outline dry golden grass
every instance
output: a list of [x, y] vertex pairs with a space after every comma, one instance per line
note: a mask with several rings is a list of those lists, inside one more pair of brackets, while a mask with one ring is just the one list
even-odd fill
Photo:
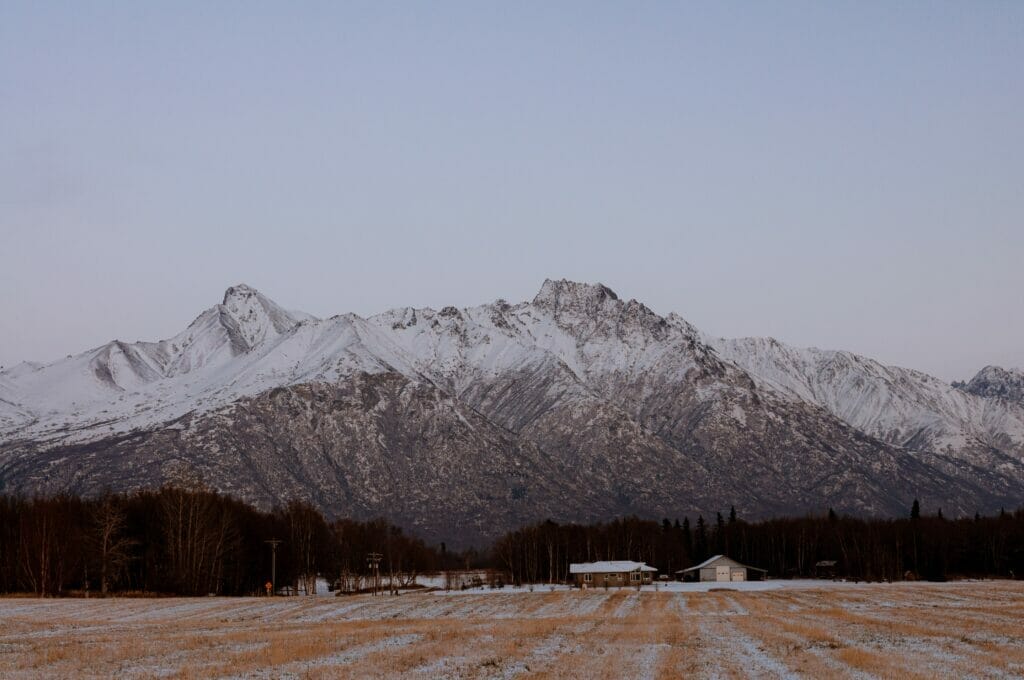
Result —
[[875, 676], [888, 678], [895, 677], [913, 678], [922, 677], [908, 670], [896, 668], [891, 659], [884, 656], [877, 652], [857, 647], [844, 647], [836, 651], [836, 657], [845, 664], [854, 669], [870, 673]]
[[1008, 583], [903, 584], [754, 592], [656, 592], [614, 591], [457, 594], [413, 593], [394, 598], [167, 599], [43, 600], [0, 600], [0, 678], [84, 677], [171, 678], [251, 677], [490, 678], [643, 678], [781, 676], [902, 678], [980, 676], [1024, 676], [1024, 584]]
[[[882, 677], [910, 678], [943, 675], [958, 677], [979, 674], [979, 669], [985, 669], [982, 675], [1000, 675], [1016, 669], [1017, 675], [1024, 666], [1017, 662], [1024, 659], [1021, 652], [990, 655], [970, 638], [968, 631], [980, 632], [973, 621], [960, 616], [961, 611], [949, 611], [947, 593], [929, 585], [930, 590], [901, 589], [895, 601], [890, 592], [882, 593], [863, 590], [842, 593], [831, 601], [807, 606], [775, 622], [778, 629], [812, 642], [817, 641], [828, 649], [816, 651], [819, 656], [827, 655], [849, 667]], [[968, 584], [949, 585], [979, 602], [988, 597], [1012, 601], [1023, 595], [1008, 583], [1008, 590], [976, 594], [964, 589]], [[1013, 629], [998, 630], [992, 625], [983, 634], [1010, 644], [1016, 634]], [[1010, 652], [1001, 644], [999, 651]]]

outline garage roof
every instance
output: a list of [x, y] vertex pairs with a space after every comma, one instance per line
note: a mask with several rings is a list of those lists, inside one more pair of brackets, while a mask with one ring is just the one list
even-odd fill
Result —
[[735, 566], [743, 567], [744, 568], [767, 573], [767, 570], [742, 564], [724, 555], [719, 554], [712, 557], [699, 564], [689, 568], [681, 570], [676, 573], [683, 573], [698, 570], [712, 565], [716, 562], [722, 560], [727, 560]]

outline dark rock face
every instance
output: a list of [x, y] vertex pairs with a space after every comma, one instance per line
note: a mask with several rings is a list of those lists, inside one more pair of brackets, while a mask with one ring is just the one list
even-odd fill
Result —
[[337, 385], [311, 384], [278, 388], [201, 417], [187, 416], [163, 428], [124, 437], [42, 451], [23, 448], [16, 456], [6, 455], [1, 474], [5, 491], [54, 491], [66, 489], [88, 494], [110, 489], [119, 491], [195, 478], [212, 487], [267, 508], [290, 498], [309, 500], [330, 515], [366, 518], [385, 516], [424, 535], [475, 541], [507, 527], [545, 516], [568, 517], [569, 475], [559, 462], [528, 441], [490, 423], [479, 414], [429, 385], [413, 383], [399, 374], [359, 374]]
[[1012, 369], [1008, 370], [997, 366], [986, 366], [967, 383], [954, 383], [955, 386], [969, 393], [988, 398], [1005, 399], [1024, 406], [1024, 372]]
[[[540, 520], [598, 521], [629, 514], [655, 518], [710, 515], [734, 505], [746, 519], [825, 510], [887, 516], [906, 514], [914, 498], [951, 516], [1016, 506], [1024, 499], [1024, 470], [1016, 427], [1021, 413], [1017, 405], [984, 410], [985, 401], [928, 378], [845, 355], [823, 357], [767, 343], [711, 347], [697, 330], [675, 315], [660, 317], [636, 300], [623, 301], [605, 287], [549, 280], [531, 303], [499, 303], [464, 309], [400, 309], [365, 320], [354, 316], [299, 320], [248, 287], [231, 288], [223, 305], [196, 321], [178, 341], [118, 347], [99, 356], [135, 394], [178, 399], [170, 381], [182, 375], [208, 388], [183, 415], [154, 423], [130, 419], [133, 429], [99, 435], [97, 422], [84, 417], [34, 437], [20, 424], [0, 441], [0, 492], [128, 490], [198, 477], [207, 485], [266, 508], [296, 498], [311, 501], [329, 516], [385, 517], [422, 535], [455, 546], [482, 543], [513, 527]], [[990, 425], [953, 450], [961, 410]], [[1009, 400], [1013, 381], [1000, 378], [997, 397]], [[127, 409], [98, 425], [139, 416]], [[932, 405], [949, 402], [945, 389], [958, 397], [945, 412]], [[898, 394], [899, 402], [864, 396]], [[240, 384], [257, 386], [249, 392], [230, 392]], [[940, 412], [942, 428], [916, 425], [935, 421]], [[113, 374], [92, 378], [115, 385]], [[11, 374], [11, 395], [22, 378]], [[231, 325], [216, 322], [230, 311]]]
[[426, 537], [454, 545], [479, 544], [512, 527], [539, 520], [592, 521], [628, 514], [655, 517], [706, 514], [734, 505], [749, 517], [819, 510], [830, 505], [841, 511], [874, 514], [902, 514], [915, 496], [953, 512], [973, 512], [984, 497], [1005, 504], [1009, 488], [982, 488], [964, 481], [979, 472], [949, 460], [946, 471], [849, 429], [826, 414], [788, 409], [786, 404], [762, 405], [741, 428], [717, 407], [688, 411], [686, 401], [647, 414], [649, 423], [671, 422], [656, 433], [610, 402], [577, 394], [544, 402], [545, 385], [512, 394], [516, 403], [544, 403], [544, 407], [513, 417], [511, 404], [479, 399], [480, 404], [517, 427], [504, 428], [465, 402], [394, 373], [355, 375], [340, 384], [309, 384], [278, 388], [203, 416], [189, 415], [163, 428], [95, 442], [37, 451], [26, 445], [4, 448], [0, 470], [4, 491], [74, 491], [91, 495], [107, 489], [122, 491], [198, 477], [208, 485], [266, 508], [294, 497], [310, 501], [332, 516], [386, 517]]

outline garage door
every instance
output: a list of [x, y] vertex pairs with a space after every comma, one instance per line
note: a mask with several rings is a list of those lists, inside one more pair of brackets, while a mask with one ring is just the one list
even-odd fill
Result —
[[730, 581], [730, 566], [717, 566], [716, 569], [716, 581]]
[[734, 569], [731, 574], [731, 581], [745, 581], [746, 574], [744, 569]]

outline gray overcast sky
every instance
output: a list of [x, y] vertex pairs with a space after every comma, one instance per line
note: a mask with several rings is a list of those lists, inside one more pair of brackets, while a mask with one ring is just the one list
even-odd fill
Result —
[[546, 276], [601, 282], [662, 312], [676, 311], [711, 334], [772, 335], [794, 344], [847, 349], [950, 379], [969, 376], [986, 363], [1024, 366], [1024, 2], [577, 3], [212, 3], [6, 2], [0, 9], [0, 364], [53, 359], [114, 339], [157, 339], [176, 333], [234, 283], [245, 281], [284, 305], [324, 316], [347, 311], [368, 314], [398, 305], [460, 305], [531, 298]]

